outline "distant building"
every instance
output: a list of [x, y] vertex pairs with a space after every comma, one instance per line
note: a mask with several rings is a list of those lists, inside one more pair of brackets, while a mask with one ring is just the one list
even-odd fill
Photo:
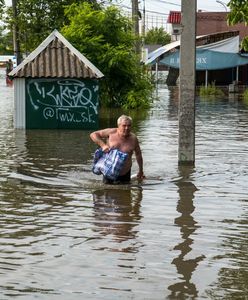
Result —
[[[244, 23], [240, 23], [236, 25], [232, 26], [228, 26], [227, 22], [227, 18], [228, 12], [206, 12], [198, 11], [196, 17], [196, 34], [197, 36], [213, 34], [214, 33], [229, 31], [239, 31], [239, 35], [241, 39], [248, 35], [248, 27]], [[172, 41], [176, 41], [180, 39], [181, 29], [181, 11], [170, 11], [167, 21], [167, 23], [171, 24], [169, 31], [172, 37]]]
[[16, 57], [13, 55], [0, 55], [0, 67], [4, 67], [5, 69], [6, 65], [6, 61], [7, 63], [10, 59], [12, 61], [13, 65], [13, 67], [16, 67]]
[[170, 11], [167, 21], [167, 23], [171, 24], [171, 27], [169, 28], [169, 32], [168, 32], [171, 36], [171, 40], [172, 42], [180, 40], [181, 30], [181, 12], [177, 11]]
[[198, 13], [197, 11], [197, 35], [203, 35], [227, 31], [239, 31], [240, 40], [241, 39], [248, 35], [248, 28], [244, 23], [240, 23], [234, 26], [228, 26], [227, 22], [227, 18], [228, 12], [203, 12], [199, 11]]
[[[217, 85], [227, 85], [237, 83], [244, 85], [248, 85], [248, 72], [247, 68], [248, 62], [248, 55], [239, 52], [239, 31], [226, 31], [228, 32], [223, 32], [206, 35], [203, 35], [196, 37], [196, 85], [208, 84], [213, 82]], [[176, 82], [179, 76], [180, 60], [180, 40], [163, 46], [150, 53], [146, 62], [147, 65], [165, 65], [169, 71], [166, 83], [169, 85], [176, 85]]]
[[[196, 85], [208, 84], [213, 82], [217, 85], [228, 85], [233, 83], [243, 85], [248, 85], [248, 55], [240, 52], [240, 40], [247, 36], [248, 36], [248, 27], [243, 23], [232, 26], [227, 26], [227, 18], [228, 12], [206, 12], [198, 11], [196, 15], [196, 45], [197, 49], [196, 54]], [[167, 23], [171, 25], [168, 31], [171, 35], [172, 43], [161, 47], [149, 54], [146, 64], [156, 64], [156, 69], [163, 64], [165, 64], [169, 71], [167, 82], [168, 85], [175, 85], [179, 74], [180, 64], [169, 63], [165, 56], [173, 63], [173, 59], [178, 62], [179, 58], [173, 57], [170, 53], [178, 51], [180, 49], [180, 37], [182, 29], [181, 20], [181, 11], [170, 11], [167, 21]], [[218, 43], [226, 43], [224, 40], [228, 41], [235, 40], [235, 49], [232, 49], [223, 44], [222, 48], [219, 48], [217, 56], [214, 52], [209, 49], [209, 44], [213, 48], [218, 47]], [[208, 62], [208, 63], [200, 65], [201, 60]], [[201, 56], [201, 54], [207, 54], [207, 56]], [[236, 35], [237, 38], [233, 39]]]

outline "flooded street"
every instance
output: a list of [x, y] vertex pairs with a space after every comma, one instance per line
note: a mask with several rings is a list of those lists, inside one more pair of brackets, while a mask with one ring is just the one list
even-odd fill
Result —
[[[157, 300], [168, 299], [248, 299], [248, 206], [247, 185], [248, 161], [247, 157], [248, 143], [248, 103], [232, 98], [213, 100], [196, 99], [196, 167], [178, 167], [177, 157], [178, 141], [177, 90], [170, 91], [162, 85], [157, 88], [158, 98], [147, 113], [131, 113], [134, 120], [134, 130], [140, 140], [144, 161], [144, 171], [147, 177], [142, 185], [134, 180], [130, 185], [111, 186], [102, 185], [101, 177], [91, 173], [92, 157], [96, 147], [89, 139], [90, 131], [72, 130], [14, 130], [13, 125], [13, 89], [5, 85], [4, 71], [0, 70], [0, 242], [0, 299], [46, 299], [50, 300], [113, 299]], [[100, 128], [115, 126], [116, 119], [123, 112], [106, 110], [101, 112]], [[135, 160], [132, 173], [138, 170]]]

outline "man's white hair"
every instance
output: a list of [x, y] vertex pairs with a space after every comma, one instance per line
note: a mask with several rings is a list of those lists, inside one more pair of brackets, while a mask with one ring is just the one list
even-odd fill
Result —
[[132, 118], [129, 116], [125, 115], [121, 115], [117, 120], [117, 124], [118, 126], [123, 122], [121, 121], [126, 121], [126, 120], [130, 121], [131, 125], [132, 123]]

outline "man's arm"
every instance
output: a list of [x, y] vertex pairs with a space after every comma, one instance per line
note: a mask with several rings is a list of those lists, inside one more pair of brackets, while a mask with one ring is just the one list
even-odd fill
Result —
[[139, 173], [138, 171], [137, 178], [140, 179], [144, 179], [145, 177], [144, 173], [143, 172], [143, 158], [141, 150], [139, 144], [139, 143], [137, 138], [135, 150], [135, 154], [137, 162], [139, 169]]
[[107, 140], [110, 134], [116, 130], [115, 128], [106, 128], [108, 129], [99, 130], [91, 133], [90, 136], [91, 140], [99, 146], [101, 147], [104, 152], [108, 152], [109, 150], [109, 146]]

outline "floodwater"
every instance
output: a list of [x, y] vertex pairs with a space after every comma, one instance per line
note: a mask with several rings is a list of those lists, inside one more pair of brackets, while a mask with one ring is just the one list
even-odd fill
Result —
[[[181, 299], [248, 299], [248, 206], [247, 185], [248, 161], [247, 157], [248, 143], [248, 104], [234, 97], [208, 100], [196, 98], [196, 163], [194, 168], [188, 167], [179, 168], [177, 163], [178, 121], [177, 117], [178, 97], [176, 90], [169, 90], [161, 85], [157, 89], [158, 98], [147, 113], [132, 113], [134, 120], [134, 129], [140, 141], [144, 159], [144, 168], [147, 178], [141, 185], [134, 180], [130, 186], [106, 186], [101, 183], [101, 178], [91, 173], [92, 155], [96, 147], [89, 139], [89, 131], [53, 130], [14, 130], [13, 125], [13, 88], [7, 87], [1, 70], [0, 87], [0, 288], [0, 299], [46, 299], [50, 300], [99, 299], [136, 299], [140, 300]], [[100, 127], [113, 126], [121, 111], [101, 111]], [[133, 175], [138, 170], [134, 160]]]

